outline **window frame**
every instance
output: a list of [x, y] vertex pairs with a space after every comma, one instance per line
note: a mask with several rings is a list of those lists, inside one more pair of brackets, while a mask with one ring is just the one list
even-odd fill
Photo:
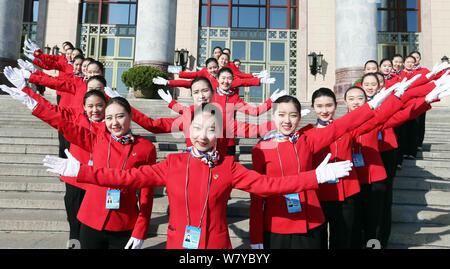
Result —
[[377, 14], [379, 10], [380, 11], [391, 11], [395, 12], [397, 20], [397, 28], [395, 32], [402, 32], [404, 31], [399, 31], [402, 27], [402, 21], [401, 16], [397, 16], [403, 12], [411, 11], [416, 11], [417, 13], [417, 32], [421, 32], [421, 0], [416, 0], [417, 8], [406, 8], [401, 7], [401, 1], [397, 1], [397, 6], [392, 8], [387, 8], [377, 7]]
[[[228, 3], [217, 4], [212, 2], [211, 0], [207, 0], [205, 4], [202, 0], [199, 6], [199, 27], [211, 27], [211, 7], [216, 6], [228, 7], [228, 17], [227, 28], [250, 29], [254, 29], [247, 27], [232, 27], [233, 11], [233, 7], [245, 7], [262, 8], [266, 8], [266, 13], [265, 15], [266, 19], [265, 24], [265, 28], [256, 28], [259, 29], [274, 29], [293, 30], [297, 30], [299, 27], [299, 11], [298, 13], [299, 5], [299, 0], [295, 0], [295, 4], [292, 4], [292, 0], [286, 0], [286, 5], [271, 5], [270, 0], [266, 0], [266, 4], [257, 4], [253, 5], [249, 4], [233, 4], [233, 0], [228, 0]], [[270, 28], [270, 8], [286, 8], [286, 28]], [[291, 11], [294, 7], [297, 11], [296, 14], [295, 23], [295, 27], [291, 29]], [[207, 15], [206, 20], [206, 25], [204, 26], [201, 25], [202, 21], [202, 8], [206, 6]]]
[[[115, 24], [102, 23], [102, 15], [103, 5], [106, 4], [129, 4], [127, 5], [135, 4], [136, 6], [135, 22], [134, 24], [130, 24], [130, 12], [129, 10], [128, 17], [128, 24], [119, 24], [121, 25], [125, 25], [136, 26], [137, 24], [138, 2], [138, 0], [131, 0], [125, 1], [115, 0], [81, 0], [79, 6], [79, 22], [80, 24], [84, 24], [83, 20], [82, 22], [83, 14], [83, 4], [88, 3], [97, 3], [99, 4], [97, 17], [97, 22], [91, 22], [90, 24], [112, 25], [117, 25]], [[106, 20], [107, 22], [109, 19], [109, 10], [108, 13]]]

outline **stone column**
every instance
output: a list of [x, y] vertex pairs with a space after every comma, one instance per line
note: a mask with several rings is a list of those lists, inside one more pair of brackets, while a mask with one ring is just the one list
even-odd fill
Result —
[[[24, 7], [24, 0], [2, 0], [0, 4], [0, 69], [3, 73], [4, 66], [17, 66], [17, 61], [20, 52]], [[10, 84], [1, 72], [0, 79], [0, 83], [10, 85]]]
[[343, 100], [343, 95], [347, 88], [362, 76], [364, 64], [368, 60], [377, 60], [377, 5], [375, 0], [335, 0], [336, 10], [336, 83], [334, 89], [339, 102]]
[[177, 0], [153, 0], [149, 1], [139, 1], [137, 19], [136, 40], [135, 59], [134, 66], [147, 65], [156, 67], [166, 72], [168, 65], [173, 65], [175, 45], [176, 22], [177, 6]]

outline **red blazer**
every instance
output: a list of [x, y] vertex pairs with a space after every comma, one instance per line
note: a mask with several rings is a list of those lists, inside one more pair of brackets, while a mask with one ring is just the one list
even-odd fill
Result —
[[[183, 115], [173, 118], [162, 118], [155, 120], [147, 121], [148, 125], [158, 129], [158, 133], [166, 133], [183, 132], [186, 140], [187, 147], [192, 146], [189, 129], [192, 115], [197, 106], [186, 107], [174, 101], [170, 104], [173, 109]], [[233, 123], [227, 125], [232, 126], [234, 136], [248, 137], [260, 137], [262, 136], [275, 127], [273, 121], [269, 121], [259, 125], [238, 121], [233, 119]], [[224, 157], [227, 153], [228, 145], [228, 139], [224, 138], [227, 132], [224, 128], [223, 137], [218, 138], [216, 148]], [[148, 130], [151, 130], [144, 124], [145, 120], [139, 120], [139, 125]], [[136, 114], [133, 114], [133, 119], [136, 120], [134, 116]], [[150, 131], [154, 132], [154, 128]], [[218, 106], [219, 110], [220, 106]]]
[[[281, 196], [270, 197], [264, 200], [260, 197], [253, 195], [251, 196], [250, 219], [250, 240], [252, 244], [262, 243], [263, 230], [281, 234], [302, 233], [306, 233], [310, 230], [324, 223], [324, 218], [317, 195], [315, 191], [306, 191], [299, 193], [301, 203], [302, 211], [295, 213], [287, 213], [285, 197]], [[313, 169], [313, 156], [345, 134], [363, 123], [375, 115], [367, 104], [346, 115], [334, 121], [325, 128], [314, 128], [311, 124], [304, 127], [297, 132], [299, 136], [294, 148], [290, 142], [283, 142], [278, 144], [283, 171], [284, 175], [293, 175], [298, 173], [298, 169], [300, 164], [300, 171], [308, 171]], [[272, 176], [281, 176], [281, 171], [280, 160], [278, 156], [277, 143], [273, 140], [266, 140], [259, 143], [254, 147], [252, 153], [253, 169], [258, 172]], [[297, 162], [298, 157], [299, 165]]]
[[[139, 188], [146, 187], [166, 186], [169, 201], [170, 211], [169, 224], [167, 232], [167, 248], [182, 248], [184, 234], [187, 224], [187, 217], [185, 192], [187, 169], [189, 182], [187, 188], [187, 194], [190, 222], [190, 226], [198, 226], [207, 194], [209, 173], [210, 168], [198, 159], [191, 157], [189, 153], [168, 154], [168, 158], [155, 165], [147, 165], [127, 170], [98, 168], [82, 165], [78, 174], [78, 181], [113, 187]], [[284, 193], [290, 193], [317, 188], [317, 179], [314, 171], [310, 171], [283, 178], [271, 178], [247, 169], [236, 161], [232, 156], [222, 157], [218, 164], [211, 169], [211, 182], [208, 202], [202, 222], [199, 249], [231, 249], [231, 243], [228, 230], [226, 210], [229, 196], [233, 188], [253, 193], [262, 196], [278, 195]]]
[[[234, 91], [238, 92], [238, 88], [241, 87], [260, 86], [260, 79], [256, 77], [252, 77], [250, 78], [244, 78], [246, 79], [236, 78], [234, 79], [230, 88]], [[193, 80], [183, 80], [177, 79], [179, 80], [169, 80], [168, 85], [168, 86], [173, 87], [179, 87], [190, 88], [191, 84]], [[208, 78], [213, 88], [214, 89], [218, 88], [219, 84], [216, 78], [214, 77], [209, 76], [205, 77]]]
[[405, 121], [416, 117], [431, 107], [422, 99], [413, 99], [406, 102], [406, 109], [397, 112], [390, 117], [388, 121], [373, 119], [367, 122], [357, 129], [352, 132], [353, 139], [352, 151], [355, 153], [362, 153], [364, 158], [365, 165], [361, 167], [356, 167], [358, 177], [360, 184], [368, 184], [386, 179], [386, 172], [379, 153], [380, 152], [378, 140], [378, 133], [384, 129], [391, 128], [401, 125]]
[[76, 109], [80, 111], [80, 112], [84, 111], [83, 104], [83, 98], [87, 91], [87, 82], [83, 78], [76, 76], [72, 75], [71, 77], [67, 76], [63, 79], [58, 78], [49, 76], [44, 76], [34, 73], [29, 77], [29, 82], [35, 84], [45, 86], [66, 93], [60, 97], [67, 99], [67, 107], [71, 107]]
[[[66, 121], [60, 116], [51, 111], [44, 105], [39, 104], [33, 112], [34, 115], [60, 131], [71, 144], [75, 144], [87, 151], [92, 153], [92, 158], [93, 162], [96, 167], [107, 167], [109, 161], [109, 167], [122, 169], [128, 169], [134, 167], [138, 167], [145, 164], [154, 164], [156, 161], [156, 151], [154, 145], [149, 141], [137, 135], [135, 137], [135, 142], [124, 146], [112, 138], [110, 133], [105, 129], [101, 132], [95, 133], [90, 130]], [[128, 188], [120, 189], [120, 208], [112, 210], [105, 208], [106, 202], [106, 195], [108, 188], [95, 185], [88, 185], [86, 192], [78, 213], [78, 219], [84, 224], [96, 230], [121, 231], [133, 230], [132, 236], [141, 239], [145, 239], [147, 232], [152, 208], [153, 198], [153, 188], [142, 188], [140, 191], [139, 208], [137, 201], [136, 189]]]
[[384, 152], [390, 150], [394, 150], [392, 149], [398, 148], [397, 138], [396, 136], [393, 128], [386, 128], [386, 129], [379, 131], [382, 133], [381, 134], [378, 141], [379, 141], [379, 148], [380, 152]]
[[[210, 77], [210, 75], [207, 71], [206, 67], [205, 67], [199, 71], [189, 72], [183, 72], [183, 71], [179, 73], [179, 78], [196, 78], [201, 76], [206, 77]], [[229, 63], [225, 66], [228, 67], [233, 71], [233, 75], [234, 79], [241, 78], [253, 78], [253, 75], [250, 73], [243, 73], [236, 67], [234, 63]]]

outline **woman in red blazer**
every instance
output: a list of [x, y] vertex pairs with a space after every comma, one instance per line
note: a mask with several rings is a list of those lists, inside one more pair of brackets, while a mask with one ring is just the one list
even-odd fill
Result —
[[[168, 155], [167, 159], [155, 165], [147, 165], [126, 170], [102, 168], [82, 165], [72, 157], [68, 160], [52, 157], [45, 157], [44, 165], [50, 167], [49, 171], [66, 175], [77, 176], [78, 181], [113, 187], [141, 188], [145, 187], [166, 186], [169, 200], [170, 214], [167, 236], [167, 248], [212, 248], [219, 249], [232, 247], [228, 231], [226, 211], [229, 196], [233, 188], [251, 192], [264, 196], [296, 192], [317, 188], [318, 183], [323, 183], [336, 176], [340, 177], [346, 174], [352, 164], [348, 161], [329, 166], [326, 159], [318, 169], [304, 172], [282, 178], [270, 178], [248, 169], [236, 162], [233, 156], [220, 156], [214, 149], [217, 137], [222, 132], [220, 124], [221, 120], [221, 114], [216, 106], [209, 104], [203, 104], [194, 111], [190, 129], [192, 145], [188, 152]], [[60, 170], [57, 168], [62, 161], [64, 168]]]
[[[318, 158], [322, 156], [322, 150], [351, 130], [359, 126], [374, 115], [369, 105], [362, 107], [355, 113], [350, 113], [343, 117], [334, 121], [325, 128], [315, 128], [311, 124], [294, 133], [299, 121], [300, 105], [296, 99], [288, 96], [283, 96], [276, 101], [280, 110], [272, 110], [278, 131], [269, 136], [254, 147], [252, 155], [253, 159], [253, 166], [256, 171], [270, 175], [288, 175], [294, 173], [299, 169], [301, 171], [308, 170], [314, 167], [314, 157]], [[286, 206], [286, 199], [282, 196], [272, 197], [265, 199], [252, 195], [250, 215], [250, 240], [253, 248], [327, 248], [323, 242], [321, 225], [325, 222], [316, 191], [307, 191], [298, 194], [300, 201], [301, 209], [291, 212]], [[347, 195], [354, 194], [351, 188]], [[286, 120], [280, 120], [284, 116]], [[332, 198], [336, 198], [335, 192]]]
[[[159, 126], [161, 129], [161, 133], [167, 133], [183, 131], [186, 139], [186, 144], [188, 147], [192, 146], [190, 138], [189, 128], [192, 118], [193, 111], [200, 105], [214, 102], [213, 101], [215, 96], [210, 80], [204, 77], [199, 77], [194, 79], [190, 86], [190, 90], [194, 105], [187, 107], [178, 103], [168, 94], [165, 94], [161, 89], [158, 93], [169, 103], [169, 108], [183, 115], [173, 118], [162, 118], [149, 123], [153, 126]], [[273, 125], [271, 121], [258, 125], [248, 123], [222, 117], [222, 119], [234, 120], [233, 121], [222, 125], [232, 126], [233, 136], [250, 137], [260, 137], [273, 128]], [[228, 144], [227, 133], [225, 129], [223, 129], [224, 132], [217, 140], [216, 150], [222, 155], [226, 155], [228, 150]], [[221, 110], [222, 114], [224, 114], [223, 108], [219, 106]], [[147, 129], [145, 125], [140, 125], [142, 126]]]
[[[428, 103], [423, 100], [409, 100], [411, 94], [403, 100], [404, 104], [404, 109], [393, 115], [387, 122], [374, 119], [367, 122], [352, 132], [353, 139], [352, 148], [354, 162], [361, 188], [361, 196], [363, 208], [362, 212], [363, 216], [363, 227], [364, 235], [362, 245], [364, 246], [367, 241], [371, 239], [377, 239], [381, 241], [380, 228], [383, 221], [385, 206], [386, 184], [386, 173], [379, 152], [379, 141], [378, 139], [380, 131], [400, 125], [403, 122], [425, 111], [430, 108]], [[363, 89], [357, 87], [353, 87], [346, 91], [345, 100], [350, 112], [366, 102], [367, 98]], [[427, 89], [426, 85], [421, 88]]]
[[[224, 136], [228, 141], [228, 155], [235, 155], [236, 150], [235, 137], [235, 125], [234, 125], [236, 113], [237, 111], [254, 116], [258, 116], [266, 112], [271, 108], [273, 100], [275, 100], [280, 96], [284, 95], [286, 91], [275, 91], [269, 99], [258, 107], [254, 107], [243, 101], [232, 87], [234, 82], [233, 72], [230, 68], [221, 68], [218, 74], [217, 82], [212, 84], [212, 88], [216, 90], [211, 102], [222, 109], [224, 121]], [[174, 111], [183, 111], [177, 103], [173, 99], [168, 106], [171, 108], [176, 105], [177, 109]], [[252, 78], [258, 80], [258, 78]]]
[[[78, 218], [82, 224], [80, 231], [81, 248], [122, 248], [131, 244], [135, 248], [139, 248], [146, 237], [151, 213], [153, 198], [153, 188], [140, 188], [139, 207], [136, 193], [136, 189], [126, 189], [114, 190], [94, 185], [84, 184], [86, 192], [78, 213]], [[105, 109], [105, 128], [96, 131], [65, 120], [62, 116], [55, 113], [43, 105], [38, 105], [33, 112], [34, 115], [56, 128], [72, 143], [90, 153], [90, 157], [86, 164], [91, 166], [104, 167], [116, 167], [122, 169], [137, 167], [144, 164], [153, 164], [156, 160], [156, 153], [154, 145], [149, 141], [139, 136], [132, 134], [130, 129], [131, 115], [131, 108], [125, 99], [118, 97], [110, 100]], [[107, 196], [118, 194], [121, 202], [107, 206]]]

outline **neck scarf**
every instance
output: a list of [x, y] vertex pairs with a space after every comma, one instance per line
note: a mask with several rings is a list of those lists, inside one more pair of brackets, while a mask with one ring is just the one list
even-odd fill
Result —
[[268, 133], [262, 138], [262, 142], [263, 141], [274, 139], [281, 142], [288, 141], [294, 144], [297, 142], [298, 138], [299, 137], [297, 133], [291, 133], [290, 135], [286, 135], [280, 134], [276, 131], [272, 131]]
[[331, 122], [331, 120], [327, 121], [323, 121], [319, 119], [317, 119], [317, 123], [321, 125], [326, 126], [330, 124]]
[[221, 96], [226, 95], [226, 96], [230, 96], [233, 95], [234, 92], [230, 89], [225, 91], [219, 88], [216, 88], [216, 93]]
[[390, 74], [384, 75], [384, 78], [387, 80], [394, 78], [394, 76], [391, 72]]
[[132, 133], [131, 134], [131, 130], [130, 132], [123, 136], [119, 138], [111, 134], [112, 137], [117, 141], [123, 145], [131, 144], [134, 143], [134, 137]]
[[203, 163], [207, 164], [211, 169], [213, 167], [218, 163], [219, 159], [219, 152], [214, 149], [211, 150], [211, 151], [204, 153], [201, 152], [193, 146], [192, 146], [185, 149], [184, 152], [190, 152], [191, 156], [193, 156], [195, 158], [200, 159]]

